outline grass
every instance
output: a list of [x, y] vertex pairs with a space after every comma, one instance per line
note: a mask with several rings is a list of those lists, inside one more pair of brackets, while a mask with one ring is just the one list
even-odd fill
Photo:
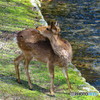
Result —
[[[9, 39], [6, 43], [3, 39], [1, 43], [1, 44], [4, 43], [0, 51], [0, 94], [1, 98], [5, 97], [5, 98], [9, 97], [14, 98], [20, 98], [20, 100], [40, 100], [38, 99], [45, 100], [51, 100], [55, 99], [60, 100], [68, 100], [66, 99], [73, 100], [99, 100], [99, 96], [71, 96], [67, 93], [69, 93], [65, 78], [60, 68], [56, 67], [55, 70], [55, 78], [54, 82], [55, 84], [55, 88], [56, 94], [55, 92], [55, 97], [51, 97], [49, 93], [50, 80], [48, 71], [45, 64], [42, 63], [37, 61], [33, 61], [30, 63], [29, 70], [31, 78], [33, 85], [33, 90], [29, 90], [28, 84], [23, 65], [23, 63], [20, 64], [20, 66], [21, 80], [22, 84], [18, 84], [16, 81], [16, 76], [13, 61], [13, 59], [19, 55], [20, 51], [17, 46], [16, 43], [12, 43], [11, 39], [10, 41]], [[82, 85], [86, 85], [82, 79], [82, 77], [77, 74], [79, 73], [72, 70], [74, 69], [69, 69], [69, 75], [70, 81], [72, 85], [73, 89], [72, 92], [78, 92], [79, 90], [83, 90], [81, 86]]]
[[[33, 61], [30, 63], [29, 70], [31, 78], [33, 85], [33, 90], [29, 90], [28, 84], [24, 69], [23, 65], [23, 61], [20, 65], [21, 80], [22, 84], [18, 84], [16, 81], [16, 76], [13, 61], [20, 53], [20, 51], [17, 46], [13, 39], [14, 36], [10, 36], [10, 37], [8, 40], [9, 35], [7, 35], [11, 32], [13, 32], [21, 30], [24, 28], [28, 27], [32, 27], [34, 28], [35, 26], [40, 24], [38, 20], [40, 19], [40, 15], [38, 18], [38, 13], [34, 10], [33, 12], [31, 8], [32, 7], [28, 0], [1, 0], [0, 3], [0, 47], [0, 99], [4, 99], [15, 100], [15, 99], [20, 100], [99, 100], [100, 97], [98, 96], [70, 96], [69, 93], [65, 78], [60, 68], [56, 67], [55, 70], [55, 78], [54, 82], [55, 86], [55, 92], [56, 90], [55, 96], [51, 96], [49, 93], [50, 80], [48, 70], [46, 67], [46, 65], [42, 63], [37, 61]], [[79, 90], [83, 90], [82, 88], [82, 84], [84, 86], [87, 86], [85, 82], [86, 81], [83, 81], [82, 77], [77, 74], [79, 73], [70, 68], [68, 71], [70, 80], [71, 83], [73, 88], [72, 92], [78, 92]]]
[[[0, 30], [2, 31], [13, 32], [21, 30], [24, 28], [30, 27], [34, 27], [36, 25], [41, 24], [39, 23], [40, 15], [39, 17], [37, 10], [36, 12], [35, 8], [33, 8], [29, 1], [30, 0], [0, 0]], [[12, 2], [7, 2], [7, 1], [11, 1]], [[33, 9], [34, 11], [31, 10]]]

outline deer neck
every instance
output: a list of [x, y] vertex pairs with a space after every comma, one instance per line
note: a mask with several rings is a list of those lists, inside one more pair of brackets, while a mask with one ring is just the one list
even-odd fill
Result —
[[55, 35], [53, 36], [49, 39], [54, 50], [55, 47], [59, 47], [60, 45], [60, 39], [58, 35]]
[[62, 48], [61, 47], [61, 41], [58, 35], [54, 35], [50, 38], [49, 38], [51, 45], [54, 51], [57, 55], [61, 55], [60, 54]]
[[[55, 53], [56, 54], [61, 58], [64, 63], [67, 61], [69, 62], [72, 61], [69, 59], [71, 59], [71, 55], [70, 57], [71, 53], [70, 55], [69, 50], [64, 49], [65, 47], [64, 46], [66, 45], [64, 45], [62, 40], [61, 40], [59, 36], [55, 35], [54, 37], [53, 35], [51, 39], [49, 39], [52, 47]], [[70, 60], [70, 61], [69, 61], [69, 60]]]

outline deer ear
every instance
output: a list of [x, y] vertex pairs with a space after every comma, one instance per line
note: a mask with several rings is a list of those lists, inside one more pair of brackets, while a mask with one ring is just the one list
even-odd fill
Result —
[[56, 30], [55, 26], [55, 22], [51, 22], [50, 28], [53, 33], [57, 32], [56, 31], [55, 28]]
[[57, 27], [59, 27], [59, 23], [57, 21], [55, 22], [51, 22], [51, 29]]
[[50, 27], [51, 25], [51, 29], [53, 29], [55, 27], [55, 23], [53, 22], [52, 21]]
[[56, 20], [55, 25], [56, 26], [58, 26], [59, 28], [59, 24]]
[[51, 22], [51, 29], [53, 33], [56, 33], [57, 31], [57, 27], [59, 27], [59, 25], [57, 21], [55, 22]]

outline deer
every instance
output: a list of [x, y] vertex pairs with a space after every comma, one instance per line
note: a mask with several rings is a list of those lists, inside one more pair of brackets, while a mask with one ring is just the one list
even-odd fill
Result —
[[[38, 61], [43, 62], [47, 64], [47, 67], [49, 71], [51, 80], [50, 83], [50, 94], [53, 95], [54, 95], [54, 67], [56, 66], [63, 67], [62, 59], [55, 53], [48, 38], [47, 38], [40, 34], [40, 28], [43, 29], [41, 28], [45, 29], [44, 28], [46, 29], [51, 27], [50, 25], [48, 26], [40, 26], [35, 29], [26, 29], [21, 31], [17, 33], [17, 42], [18, 46], [22, 52], [19, 56], [14, 59], [15, 70], [16, 72], [17, 82], [20, 83], [21, 83], [19, 70], [19, 66], [20, 62], [24, 60], [24, 66], [26, 74], [28, 81], [29, 89], [31, 89], [32, 91], [33, 88], [29, 73], [29, 64], [33, 57]], [[59, 30], [56, 30], [56, 33], [59, 33], [60, 32], [60, 27], [58, 27]], [[67, 78], [66, 76], [68, 83], [69, 84], [68, 76]], [[38, 29], [39, 27], [39, 31]], [[70, 87], [69, 88], [70, 90]]]

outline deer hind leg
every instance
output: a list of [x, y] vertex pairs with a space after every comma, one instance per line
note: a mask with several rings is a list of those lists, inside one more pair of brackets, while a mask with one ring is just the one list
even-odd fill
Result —
[[68, 86], [69, 92], [71, 92], [71, 85], [69, 81], [68, 70], [68, 68], [67, 67], [63, 67], [63, 72], [65, 76]]
[[17, 82], [20, 83], [20, 77], [19, 68], [19, 64], [23, 59], [24, 61], [24, 55], [22, 54], [20, 55], [16, 58], [14, 60], [15, 69], [17, 78]]
[[33, 87], [31, 81], [30, 76], [28, 71], [28, 67], [30, 62], [32, 58], [31, 56], [27, 56], [29, 57], [25, 57], [25, 64], [24, 62], [25, 66], [24, 64], [26, 74], [28, 81], [29, 88], [31, 91]]
[[50, 74], [51, 82], [50, 91], [51, 95], [54, 95], [54, 65], [53, 64], [49, 62], [48, 65], [49, 72]]

